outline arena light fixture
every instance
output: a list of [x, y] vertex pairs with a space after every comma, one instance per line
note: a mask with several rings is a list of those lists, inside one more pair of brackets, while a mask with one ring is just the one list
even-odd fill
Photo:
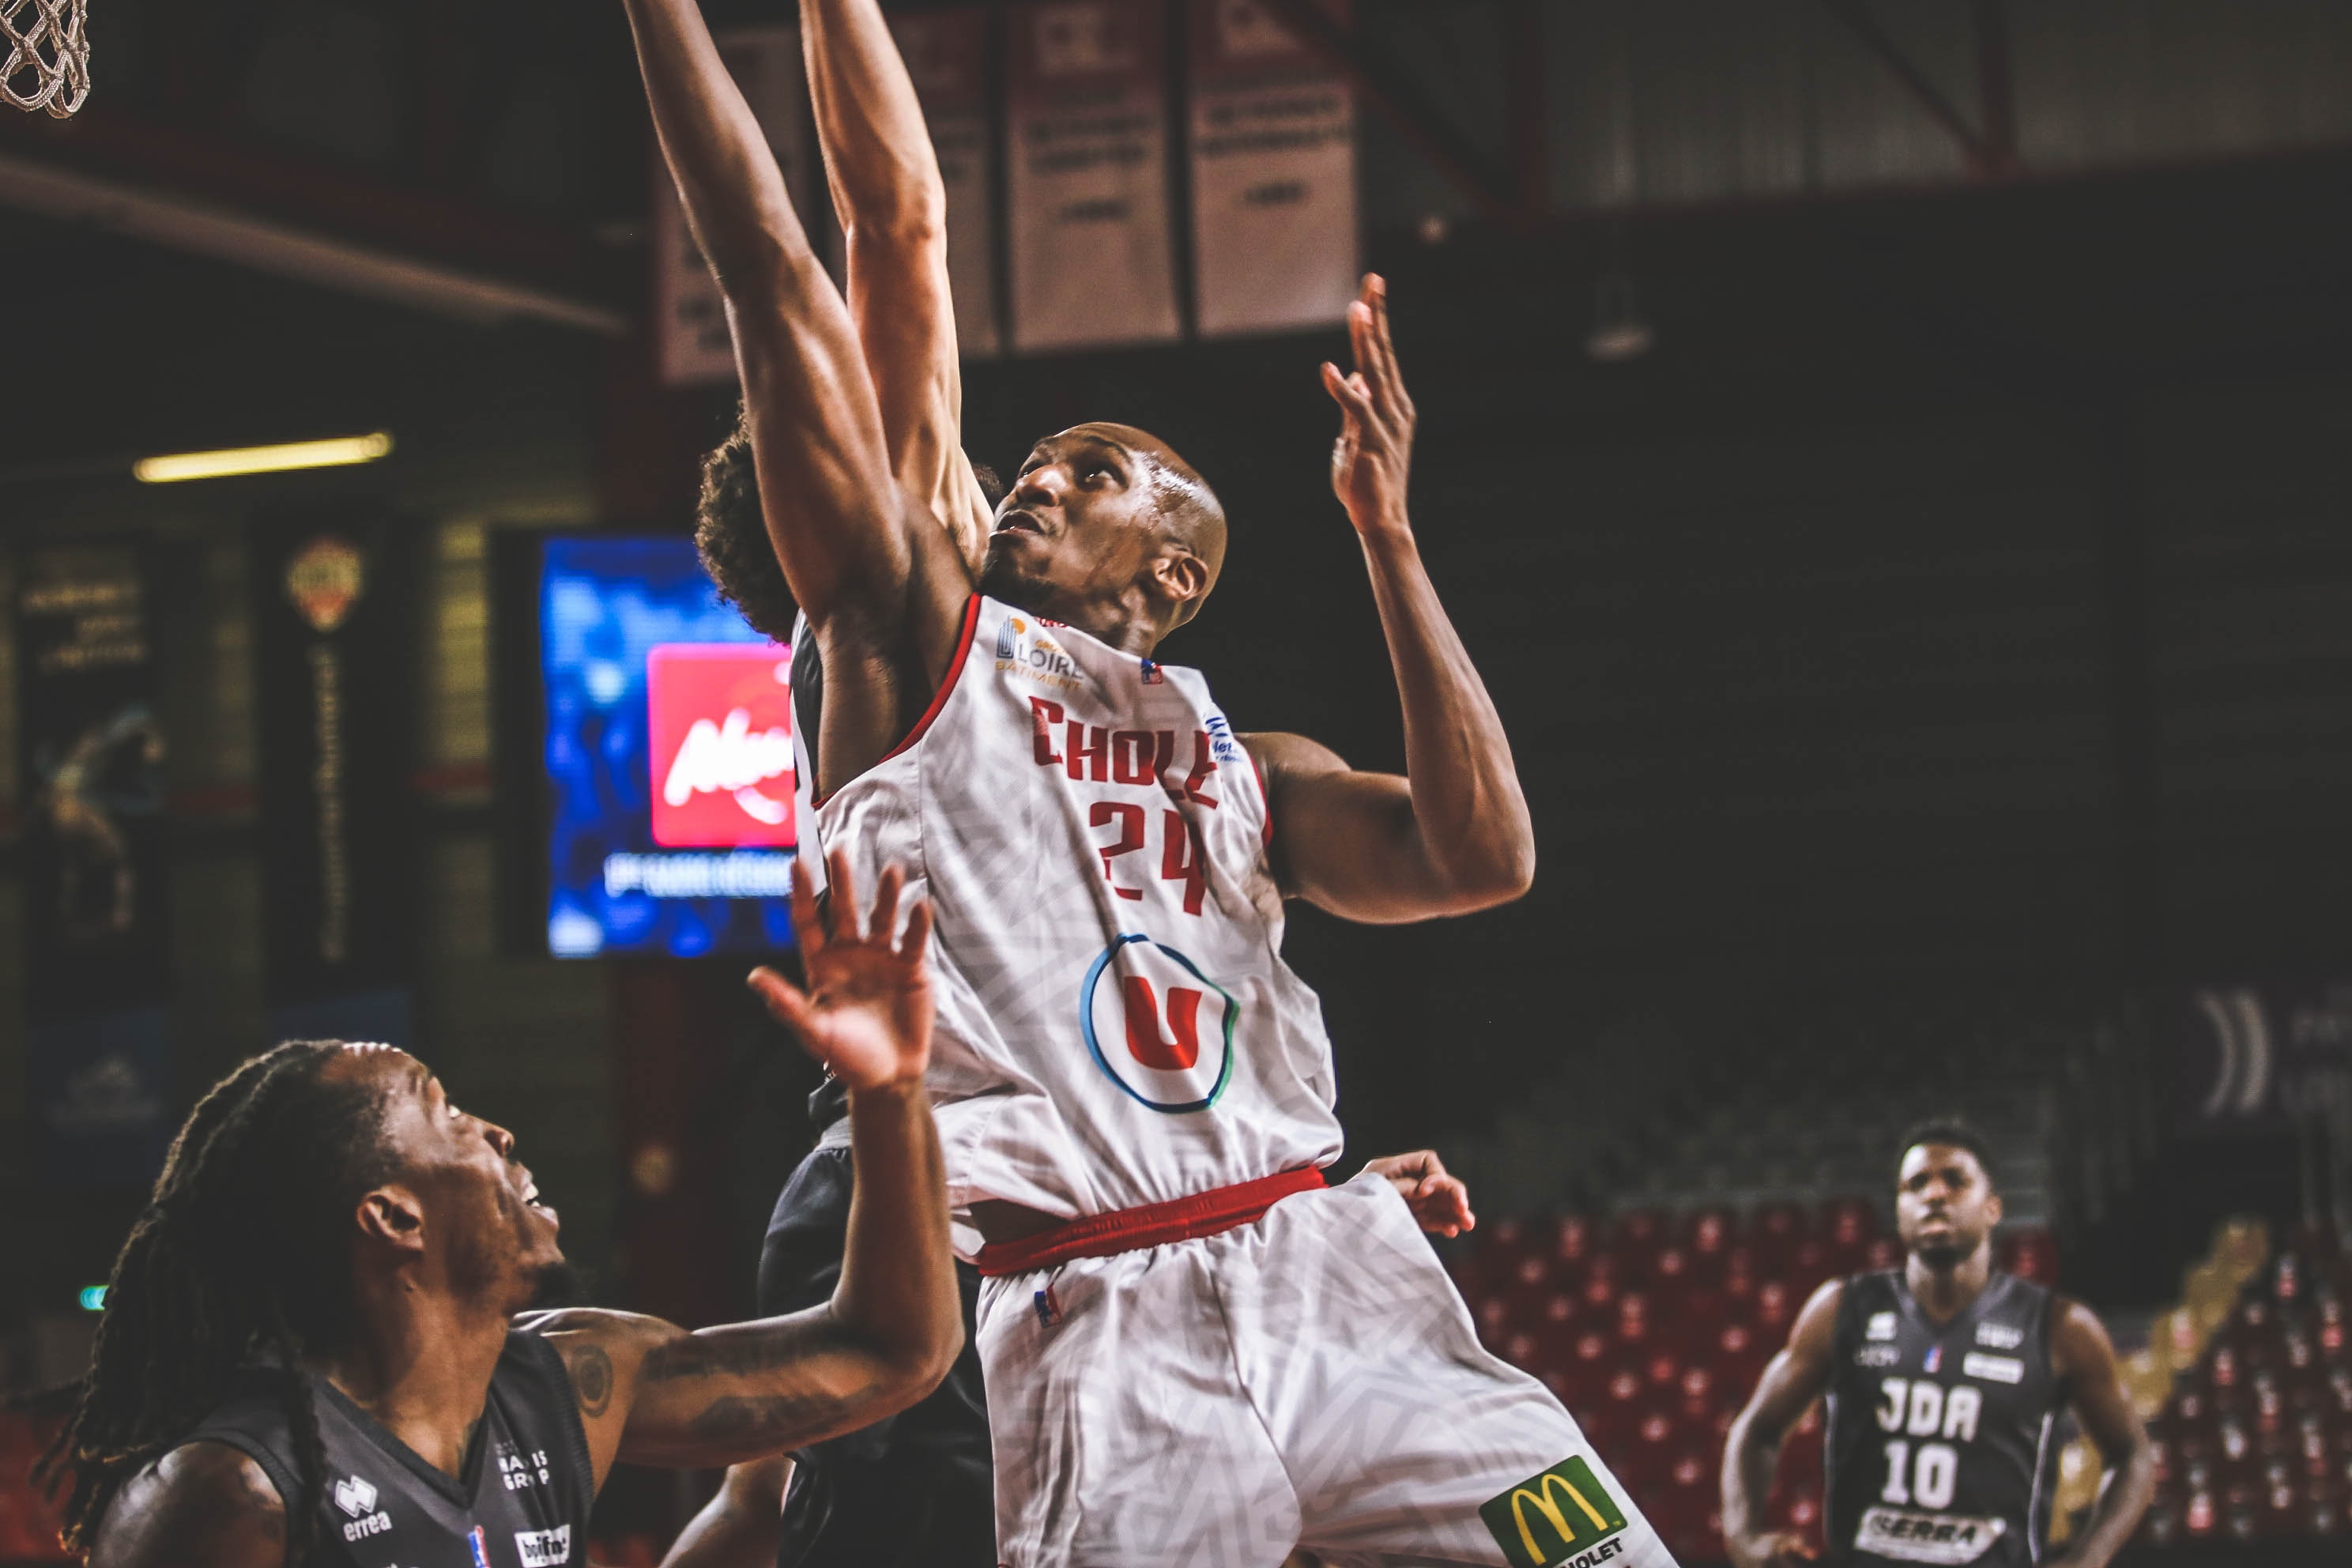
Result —
[[132, 466], [134, 479], [150, 484], [367, 463], [381, 459], [394, 449], [394, 438], [389, 431], [377, 431], [366, 435], [286, 444], [155, 456], [141, 459]]

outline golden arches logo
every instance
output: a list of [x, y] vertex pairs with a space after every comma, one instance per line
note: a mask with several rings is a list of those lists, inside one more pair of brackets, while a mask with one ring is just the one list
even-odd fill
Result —
[[1514, 1521], [1528, 1556], [1542, 1562], [1549, 1554], [1540, 1552], [1527, 1520], [1524, 1505], [1531, 1502], [1557, 1534], [1563, 1547], [1572, 1547], [1580, 1532], [1554, 1500], [1551, 1491], [1556, 1485], [1591, 1521], [1596, 1531], [1608, 1529], [1605, 1519], [1581, 1493], [1561, 1477], [1547, 1472], [1540, 1479], [1540, 1492], [1532, 1492], [1523, 1487], [1513, 1489], [1510, 1501]]
[[[1625, 1528], [1626, 1518], [1581, 1458], [1572, 1458], [1521, 1483], [1481, 1507], [1481, 1515], [1507, 1559], [1517, 1568], [1544, 1568]], [[1539, 1541], [1538, 1521], [1553, 1540]]]

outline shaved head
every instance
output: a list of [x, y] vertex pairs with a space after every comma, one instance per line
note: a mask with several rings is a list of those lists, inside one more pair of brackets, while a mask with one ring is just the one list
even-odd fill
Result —
[[1087, 631], [1113, 645], [1147, 654], [1168, 631], [1193, 618], [1222, 570], [1227, 531], [1223, 508], [1199, 472], [1164, 441], [1135, 426], [1088, 422], [1036, 442], [999, 506], [979, 579], [982, 590], [1002, 600]]
[[[1062, 433], [1062, 437], [1094, 437], [1123, 447], [1147, 468], [1166, 536], [1198, 557], [1207, 569], [1211, 588], [1220, 574], [1226, 547], [1227, 523], [1221, 501], [1207, 482], [1192, 465], [1162, 439], [1137, 427], [1115, 423], [1087, 423]], [[1183, 618], [1189, 620], [1206, 596], [1206, 591], [1189, 605]]]

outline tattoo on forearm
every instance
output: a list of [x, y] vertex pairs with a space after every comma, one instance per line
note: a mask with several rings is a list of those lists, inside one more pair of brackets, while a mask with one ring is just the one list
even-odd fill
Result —
[[649, 1383], [713, 1375], [745, 1375], [772, 1371], [810, 1353], [805, 1337], [778, 1331], [753, 1339], [738, 1334], [725, 1341], [689, 1336], [659, 1346], [648, 1354], [640, 1375]]
[[805, 1393], [756, 1397], [726, 1396], [712, 1403], [687, 1426], [688, 1435], [697, 1441], [729, 1446], [768, 1443], [834, 1425], [845, 1410], [844, 1401], [829, 1396]]
[[572, 1353], [567, 1360], [580, 1409], [583, 1416], [601, 1416], [609, 1405], [613, 1392], [614, 1379], [610, 1359], [602, 1348], [590, 1344]]

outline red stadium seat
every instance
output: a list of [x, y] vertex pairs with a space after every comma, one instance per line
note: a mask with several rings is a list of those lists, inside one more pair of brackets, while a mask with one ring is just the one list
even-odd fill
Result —
[[1806, 1216], [1797, 1205], [1785, 1202], [1759, 1205], [1751, 1220], [1748, 1236], [1760, 1261], [1776, 1264], [1785, 1260], [1807, 1233]]
[[1632, 1210], [1619, 1215], [1612, 1228], [1611, 1240], [1612, 1252], [1622, 1255], [1636, 1253], [1645, 1255], [1653, 1252], [1665, 1240], [1666, 1227], [1664, 1216], [1655, 1209], [1643, 1208]]
[[1516, 1323], [1531, 1323], [1538, 1318], [1548, 1298], [1554, 1293], [1549, 1260], [1538, 1254], [1526, 1254], [1517, 1259], [1507, 1278], [1500, 1282], [1502, 1293], [1508, 1303], [1512, 1321]]
[[1473, 1312], [1481, 1342], [1491, 1350], [1502, 1343], [1508, 1331], [1509, 1309], [1507, 1301], [1501, 1296], [1490, 1296], [1477, 1303]]
[[1552, 1255], [1557, 1266], [1561, 1266], [1569, 1277], [1580, 1276], [1596, 1249], [1596, 1235], [1591, 1222], [1582, 1215], [1564, 1215], [1555, 1221], [1551, 1243]]

